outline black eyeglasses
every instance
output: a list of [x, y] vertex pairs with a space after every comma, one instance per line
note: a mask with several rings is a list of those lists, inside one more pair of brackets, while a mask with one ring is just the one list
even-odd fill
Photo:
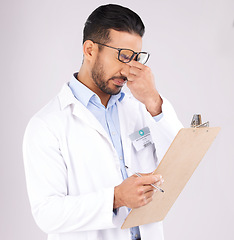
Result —
[[124, 63], [128, 63], [133, 60], [140, 62], [141, 64], [145, 64], [148, 61], [150, 54], [146, 52], [134, 52], [134, 51], [130, 49], [118, 48], [112, 47], [101, 43], [95, 42], [93, 40], [93, 42], [102, 46], [108, 47], [114, 49], [118, 51], [118, 59], [119, 61]]

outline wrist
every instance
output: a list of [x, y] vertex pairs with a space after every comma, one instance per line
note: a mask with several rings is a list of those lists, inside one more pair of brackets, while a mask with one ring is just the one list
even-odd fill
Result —
[[162, 114], [162, 105], [163, 101], [160, 95], [158, 94], [156, 94], [156, 96], [148, 100], [145, 104], [145, 106], [147, 110], [151, 115], [153, 117], [159, 115], [161, 112]]
[[122, 205], [120, 195], [119, 186], [116, 186], [114, 189], [114, 196], [113, 209], [116, 209], [123, 206], [123, 203]]

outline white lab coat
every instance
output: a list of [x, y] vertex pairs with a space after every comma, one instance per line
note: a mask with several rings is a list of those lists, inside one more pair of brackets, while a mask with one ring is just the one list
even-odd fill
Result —
[[[121, 230], [121, 226], [128, 213], [127, 207], [120, 207], [117, 216], [113, 214], [114, 187], [122, 182], [119, 159], [116, 151], [107, 133], [98, 121], [73, 95], [66, 83], [60, 93], [31, 119], [27, 127], [24, 138], [23, 149], [27, 186], [32, 212], [36, 222], [41, 229], [48, 234], [48, 240], [131, 240], [129, 229]], [[119, 120], [125, 161], [126, 165], [139, 172], [150, 172], [154, 170], [177, 133], [182, 126], [169, 102], [164, 99], [163, 108], [164, 117], [157, 123], [145, 109], [144, 105], [140, 103], [130, 94], [126, 94], [125, 98], [118, 104]], [[149, 127], [154, 143], [142, 150], [136, 151], [129, 137], [130, 134], [145, 127]], [[141, 240], [163, 240], [162, 222], [140, 226]]]

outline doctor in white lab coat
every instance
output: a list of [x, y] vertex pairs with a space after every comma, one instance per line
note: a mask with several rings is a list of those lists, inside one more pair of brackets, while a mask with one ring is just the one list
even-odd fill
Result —
[[[131, 233], [129, 229], [121, 230], [121, 226], [129, 212], [129, 208], [139, 207], [149, 203], [152, 199], [154, 192], [150, 184], [155, 183], [159, 185], [163, 182], [160, 176], [146, 175], [139, 179], [128, 172], [129, 177], [123, 181], [119, 157], [109, 135], [102, 125], [89, 109], [76, 98], [68, 84], [65, 84], [59, 94], [30, 120], [25, 133], [23, 148], [27, 187], [33, 215], [38, 226], [48, 234], [48, 240], [131, 240]], [[92, 91], [100, 100], [103, 106], [107, 107], [109, 99], [120, 92], [126, 82], [130, 91], [126, 92], [124, 98], [116, 102], [118, 113], [120, 132], [125, 164], [135, 171], [143, 173], [150, 173], [156, 168], [178, 131], [182, 126], [169, 102], [161, 98], [156, 89], [153, 76], [151, 70], [133, 55], [129, 62], [123, 62], [119, 51], [111, 48], [121, 48], [132, 49], [135, 55], [141, 51], [142, 37], [132, 29], [128, 31], [108, 29], [109, 36], [108, 46], [101, 49], [94, 39], [84, 40], [84, 60], [76, 80]], [[142, 240], [152, 239], [163, 240], [163, 231], [161, 221], [139, 227]], [[147, 145], [136, 146], [135, 140], [129, 136], [144, 129], [148, 130]], [[115, 5], [108, 5], [101, 8], [102, 12], [107, 8], [109, 14], [112, 9], [117, 10], [122, 7]], [[131, 10], [124, 8], [124, 17]], [[87, 23], [92, 22], [89, 17]], [[112, 19], [115, 13], [111, 13]]]

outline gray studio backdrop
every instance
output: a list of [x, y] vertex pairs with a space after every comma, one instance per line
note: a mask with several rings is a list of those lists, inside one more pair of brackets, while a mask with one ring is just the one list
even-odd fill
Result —
[[[172, 102], [184, 126], [188, 127], [194, 113], [201, 113], [204, 121], [210, 120], [211, 126], [220, 126], [222, 130], [175, 204], [170, 211], [164, 222], [165, 240], [218, 240], [222, 239], [229, 240], [233, 239], [234, 233], [233, 221], [234, 215], [234, 195], [233, 191], [234, 175], [233, 140], [234, 132], [234, 113], [233, 109], [234, 101], [234, 0], [154, 0], [144, 1], [132, 0], [114, 1], [137, 11], [144, 21], [146, 26], [143, 49], [151, 53], [149, 64], [153, 71], [158, 90]], [[1, 36], [0, 40], [1, 86], [1, 119], [1, 129], [0, 208], [0, 240], [46, 240], [46, 235], [36, 225], [31, 215], [26, 189], [21, 146], [25, 127], [31, 116], [52, 98], [60, 89], [64, 82], [69, 81], [72, 73], [78, 70], [82, 60], [82, 31], [84, 22], [93, 9], [99, 5], [107, 2], [94, 0], [86, 1], [70, 0], [66, 1], [56, 0], [1, 0], [0, 17]]]

